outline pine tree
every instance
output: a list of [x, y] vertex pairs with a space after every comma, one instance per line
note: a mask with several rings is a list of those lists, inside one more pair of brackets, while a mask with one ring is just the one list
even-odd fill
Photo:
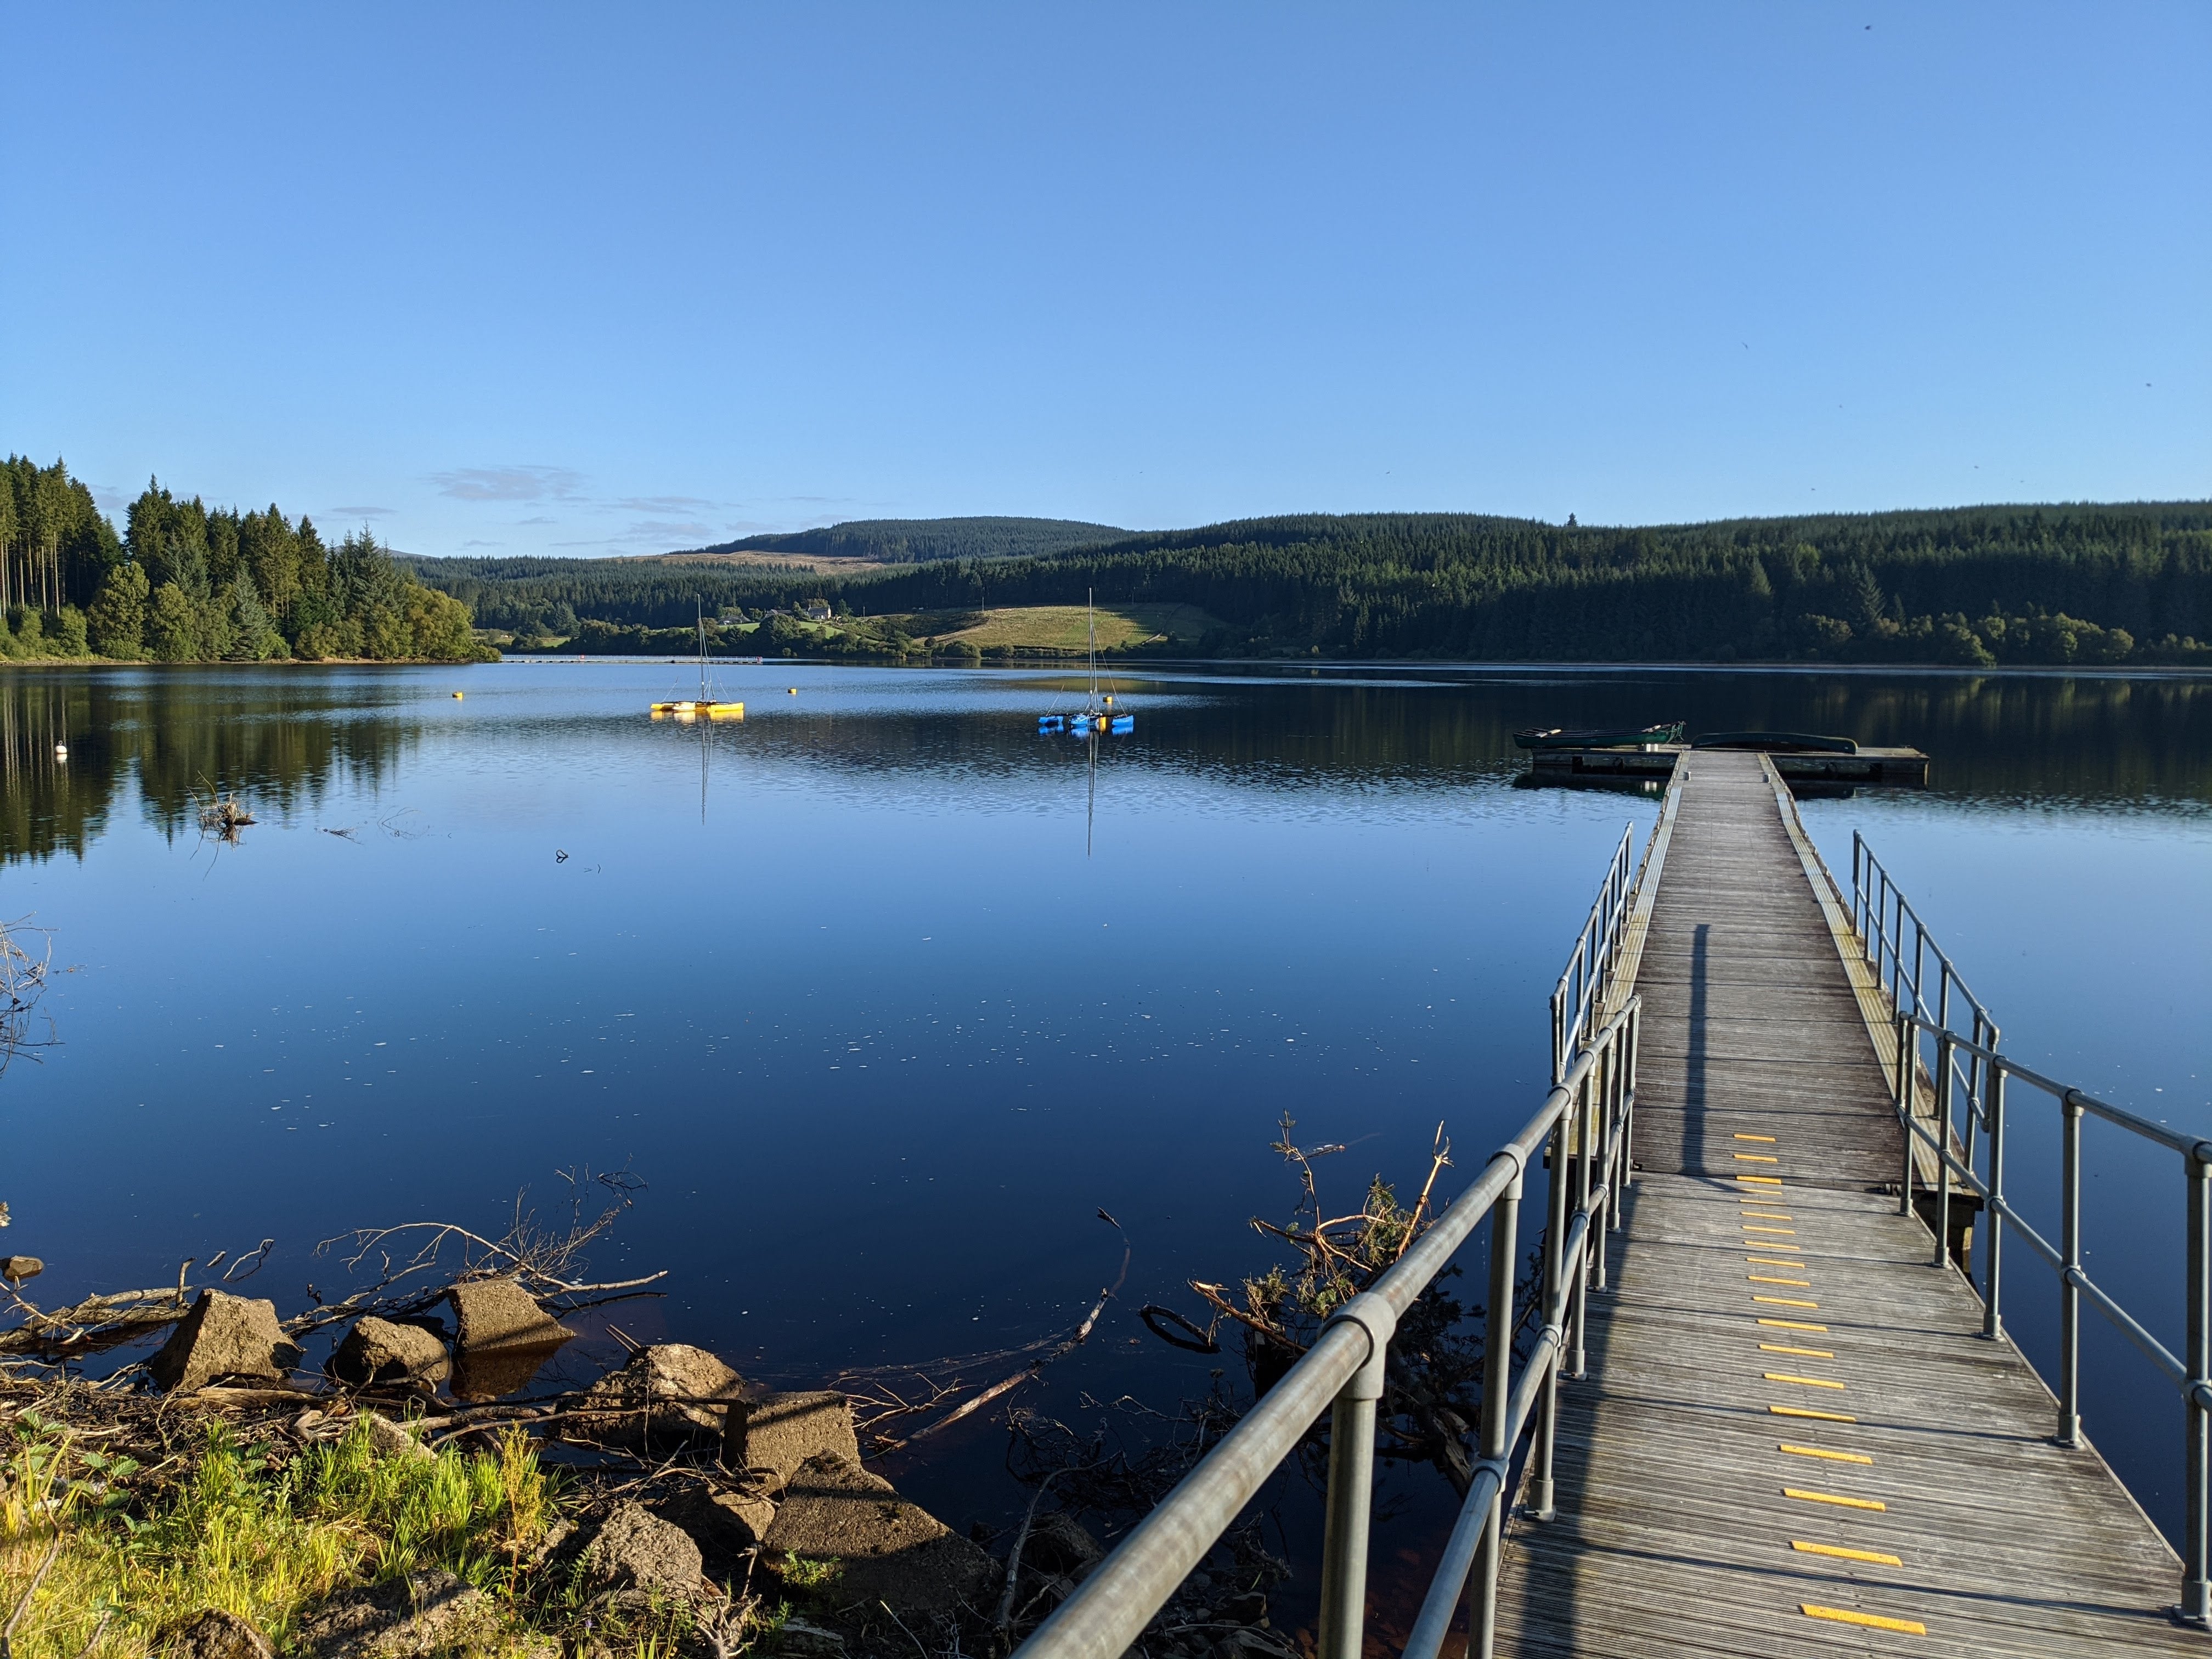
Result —
[[239, 570], [232, 580], [227, 597], [230, 640], [226, 659], [241, 661], [261, 661], [284, 653], [284, 642], [255, 589], [252, 580], [243, 568]]
[[135, 562], [116, 565], [101, 586], [87, 617], [91, 646], [103, 656], [131, 660], [145, 655], [144, 635], [149, 586], [144, 572]]

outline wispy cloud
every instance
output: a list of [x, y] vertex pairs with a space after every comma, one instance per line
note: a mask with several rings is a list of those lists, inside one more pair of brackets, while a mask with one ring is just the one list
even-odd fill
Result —
[[624, 498], [610, 503], [614, 510], [646, 514], [663, 514], [692, 513], [738, 504], [681, 495], [656, 496]]
[[501, 542], [480, 539], [471, 539], [461, 544], [465, 548], [496, 548], [506, 544]]
[[561, 522], [556, 518], [547, 515], [538, 515], [515, 521], [517, 527], [550, 526]]
[[554, 546], [580, 548], [634, 549], [654, 551], [698, 545], [743, 533], [702, 521], [652, 520], [634, 522], [618, 532], [600, 538], [555, 542]]
[[464, 468], [433, 474], [430, 480], [447, 496], [467, 501], [541, 501], [575, 500], [580, 493], [583, 477], [569, 468], [525, 465], [484, 468]]
[[623, 539], [635, 542], [666, 542], [673, 540], [696, 541], [702, 538], [712, 538], [717, 532], [714, 526], [697, 521], [650, 520], [633, 523], [623, 534]]
[[325, 514], [326, 518], [335, 520], [356, 519], [370, 520], [398, 516], [398, 510], [380, 506], [347, 506], [330, 508]]

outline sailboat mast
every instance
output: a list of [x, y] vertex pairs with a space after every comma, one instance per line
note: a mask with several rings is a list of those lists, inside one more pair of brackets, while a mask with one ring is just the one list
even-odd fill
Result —
[[700, 687], [699, 702], [703, 704], [708, 701], [708, 661], [703, 623], [703, 600], [695, 597], [700, 665]]
[[1086, 599], [1090, 679], [1090, 706], [1094, 711], [1097, 707], [1097, 679], [1096, 659], [1095, 589], [1086, 589]]

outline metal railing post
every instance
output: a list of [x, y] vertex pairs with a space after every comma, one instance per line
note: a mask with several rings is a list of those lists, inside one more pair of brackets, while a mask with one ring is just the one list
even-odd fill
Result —
[[1989, 1193], [1984, 1212], [1988, 1220], [1989, 1234], [1986, 1243], [1984, 1336], [1993, 1340], [2002, 1335], [2001, 1305], [2002, 1239], [2004, 1091], [2002, 1067], [1991, 1063], [1984, 1071], [1985, 1114], [1989, 1128]]
[[[1549, 1185], [1542, 1273], [1542, 1306], [1547, 1311], [1559, 1299], [1565, 1273], [1564, 1243], [1568, 1224], [1566, 1152], [1568, 1139], [1564, 1115], [1552, 1131]], [[1547, 1364], [1537, 1404], [1537, 1422], [1531, 1479], [1534, 1519], [1547, 1522], [1556, 1517], [1553, 1468], [1557, 1437], [1560, 1357], [1556, 1348]]]
[[2201, 1142], [2186, 1155], [2188, 1237], [2186, 1273], [2186, 1462], [2185, 1576], [2180, 1607], [2181, 1617], [2200, 1626], [2212, 1621], [2212, 1579], [2208, 1579], [2208, 1553], [2212, 1553], [2212, 1430], [2200, 1391], [2212, 1382], [2212, 1167], [2205, 1160], [2206, 1144]]
[[1584, 1184], [1593, 1212], [1588, 1235], [1592, 1288], [1601, 1291], [1607, 1288], [1605, 1235], [1610, 1223], [1610, 1178], [1604, 1174], [1606, 1157], [1610, 1149], [1606, 1139], [1608, 1127], [1604, 1121], [1604, 1058], [1609, 1058], [1609, 1052], [1592, 1071], [1580, 1097], [1585, 1126], [1584, 1142], [1589, 1154], [1589, 1176]]
[[1911, 1216], [1915, 1181], [1915, 1153], [1912, 1126], [1913, 1076], [1916, 1062], [1917, 1026], [1911, 1016], [1899, 1009], [1896, 1019], [1896, 1105], [1899, 1118], [1903, 1144], [1903, 1165], [1899, 1188], [1899, 1216]]
[[[1507, 1434], [1515, 1312], [1513, 1305], [1517, 1262], [1517, 1223], [1523, 1182], [1517, 1172], [1492, 1211], [1489, 1302], [1486, 1332], [1484, 1385], [1480, 1422], [1479, 1451], [1482, 1460], [1502, 1465], [1508, 1455]], [[1490, 1506], [1473, 1572], [1474, 1602], [1469, 1646], [1471, 1659], [1491, 1659], [1495, 1650], [1497, 1595], [1505, 1498], [1502, 1483]]]
[[1626, 1058], [1624, 1100], [1621, 1185], [1624, 1194], [1633, 1179], [1633, 1163], [1635, 1100], [1640, 1057], [1640, 1002], [1630, 1009], [1628, 1020], [1620, 1039], [1625, 1045]]
[[1607, 1141], [1610, 1170], [1607, 1203], [1608, 1219], [1611, 1231], [1620, 1231], [1623, 1224], [1621, 1200], [1626, 1191], [1626, 1176], [1629, 1158], [1629, 1146], [1626, 1139], [1627, 1057], [1620, 1036], [1616, 1036], [1610, 1052], [1607, 1111], [1608, 1121]]
[[[1983, 1085], [1984, 1060], [1979, 1050], [1969, 1050], [1967, 1075], [1969, 1101], [1980, 1103], [1985, 1126], [1987, 1097]], [[1972, 1040], [1975, 1043], [1993, 1048], [1988, 1031], [1986, 1016], [1965, 990], [1962, 981], [1961, 990], [1973, 1007]], [[1971, 1166], [1972, 1160], [1970, 1155], [1966, 1161]], [[1972, 1144], [1970, 1133], [1969, 1152]]]
[[1551, 1085], [1557, 1087], [1563, 1075], [1565, 1063], [1562, 1051], [1565, 1031], [1565, 1018], [1563, 1011], [1564, 985], [1555, 988], [1551, 1000], [1552, 1049]]
[[[1562, 1116], [1562, 1122], [1573, 1121], [1577, 1148], [1571, 1210], [1577, 1214], [1589, 1210], [1593, 1171], [1591, 1139], [1587, 1121], [1588, 1078], [1586, 1074], [1580, 1091]], [[1578, 1378], [1585, 1375], [1587, 1305], [1589, 1281], [1587, 1234], [1583, 1255], [1572, 1274], [1565, 1376]]]
[[1953, 1079], [1954, 1036], [1947, 1028], [1938, 1030], [1936, 1093], [1937, 1182], [1936, 1242], [1932, 1266], [1942, 1267], [1948, 1257], [1949, 1215], [1953, 1175], [1949, 1153], [1953, 1121]]
[[1861, 832], [1854, 830], [1852, 841], [1850, 897], [1851, 907], [1850, 919], [1854, 932], [1863, 937], [1860, 910], [1862, 876], [1863, 841]]
[[1328, 1486], [1327, 1492], [1319, 1640], [1319, 1659], [1360, 1659], [1364, 1641], [1365, 1592], [1377, 1409], [1383, 1390], [1388, 1342], [1395, 1319], [1385, 1310], [1370, 1311], [1379, 1299], [1362, 1295], [1334, 1316], [1358, 1324], [1369, 1339], [1368, 1357], [1339, 1392], [1332, 1409]]
[[[1894, 889], [1895, 900], [1891, 942], [1893, 965], [1892, 996], [1893, 1003], [1901, 1006], [1903, 986], [1902, 941], [1905, 929], [1905, 901], [1901, 889]], [[1917, 1005], [1913, 1011], [1917, 1016], [1919, 1012]]]
[[2063, 1098], [2062, 1219], [2059, 1331], [2060, 1344], [2057, 1432], [2054, 1438], [2063, 1446], [2080, 1444], [2079, 1376], [2080, 1293], [2078, 1282], [2081, 1273], [2080, 1153], [2084, 1110], [2070, 1089]]

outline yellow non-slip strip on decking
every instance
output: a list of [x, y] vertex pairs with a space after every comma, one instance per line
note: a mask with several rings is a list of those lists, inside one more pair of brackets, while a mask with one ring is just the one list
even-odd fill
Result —
[[1802, 1446], [1789, 1443], [1778, 1443], [1778, 1449], [1785, 1454], [1862, 1465], [1871, 1465], [1874, 1460], [1869, 1455], [1828, 1449]]
[[1881, 1501], [1785, 1487], [1781, 1490], [1784, 1496], [1791, 1499], [1874, 1511], [1887, 1511], [1887, 1504]]
[[1746, 1276], [1748, 1282], [1778, 1285], [1797, 1288], [1811, 1288], [1810, 1281], [1753, 1274]]
[[1796, 1229], [1754, 1225], [1747, 1222], [1741, 1224], [1742, 1231], [1789, 1237], [1796, 1237]]
[[1806, 1603], [1801, 1605], [1801, 1613], [1809, 1617], [1864, 1627], [1919, 1635], [1928, 1634], [1925, 1626], [1918, 1621]]
[[1889, 1553], [1792, 1540], [1791, 1549], [1800, 1553], [1875, 1565], [1903, 1566], [1900, 1557]]
[[1813, 1409], [1769, 1404], [1767, 1409], [1771, 1414], [1807, 1419], [1838, 1423], [1855, 1424], [1858, 1419], [1853, 1415], [1825, 1412]]
[[1734, 1176], [1733, 1179], [1740, 1182], [1762, 1186], [1778, 1189], [1783, 1185], [1780, 1177], [1739, 1173]]
[[1846, 1385], [1841, 1382], [1784, 1373], [1766, 1372], [1762, 1374], [1764, 1380], [1826, 1389], [1843, 1389]]
[[1780, 1297], [1753, 1293], [1751, 1298], [1755, 1304], [1784, 1306], [1808, 1310], [1819, 1310], [1820, 1304], [1814, 1301]]
[[1835, 1357], [1833, 1351], [1817, 1350], [1805, 1347], [1761, 1342], [1759, 1346], [1760, 1352], [1786, 1354], [1794, 1356], [1832, 1358]]
[[1735, 1160], [1747, 1161], [1771, 1164], [1778, 1164], [1778, 1158], [1771, 1155], [1747, 1153], [1739, 1152], [1730, 1154]]
[[[1754, 1322], [1766, 1328], [1823, 1334], [1828, 1334], [1828, 1328], [1822, 1324], [1764, 1317], [1757, 1317]], [[1755, 1297], [1754, 1300], [1765, 1301], [1773, 1299]]]
[[1732, 1137], [1739, 1140], [1773, 1144], [1778, 1140], [1775, 1136], [1740, 1132], [1735, 1132]]

